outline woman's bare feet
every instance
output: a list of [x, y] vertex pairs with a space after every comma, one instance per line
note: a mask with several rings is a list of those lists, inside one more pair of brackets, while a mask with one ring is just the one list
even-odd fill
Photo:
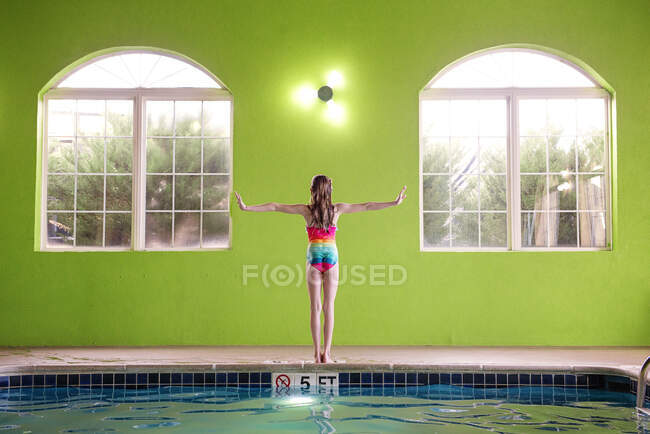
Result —
[[323, 352], [322, 354], [321, 352], [320, 359], [321, 363], [333, 363], [333, 361], [329, 352]]
[[314, 363], [319, 364], [317, 363], [321, 363], [322, 358], [321, 357], [322, 354], [318, 352], [316, 352], [316, 354], [314, 356]]

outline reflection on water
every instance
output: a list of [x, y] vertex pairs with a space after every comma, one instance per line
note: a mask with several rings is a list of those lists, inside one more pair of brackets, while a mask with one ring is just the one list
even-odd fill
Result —
[[490, 431], [506, 433], [561, 431], [650, 433], [650, 417], [637, 415], [634, 406], [634, 396], [630, 394], [576, 388], [530, 387], [487, 389], [442, 385], [431, 386], [341, 389], [338, 393], [328, 390], [306, 392], [298, 390], [278, 390], [267, 388], [184, 387], [165, 387], [135, 390], [104, 388], [84, 389], [72, 387], [60, 388], [13, 389], [0, 392], [0, 430], [11, 432], [110, 432], [154, 429], [158, 432], [257, 432], [261, 431], [330, 433], [337, 432], [424, 432], [453, 433]]

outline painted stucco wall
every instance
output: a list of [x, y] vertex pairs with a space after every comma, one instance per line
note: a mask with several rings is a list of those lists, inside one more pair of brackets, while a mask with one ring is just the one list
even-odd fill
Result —
[[[338, 238], [341, 264], [366, 266], [398, 264], [408, 271], [406, 283], [397, 286], [341, 285], [336, 302], [335, 344], [572, 345], [650, 345], [650, 289], [648, 175], [650, 159], [650, 3], [644, 0], [472, 1], [186, 1], [150, 1], [4, 1], [0, 18], [0, 188], [2, 203], [0, 218], [0, 345], [309, 344], [308, 297], [304, 284], [266, 287], [260, 278], [243, 283], [244, 265], [303, 267], [307, 236], [300, 216], [232, 212], [232, 250], [211, 252], [46, 253], [34, 251], [38, 91], [62, 69], [91, 52], [115, 46], [153, 46], [181, 52], [208, 68], [234, 93], [234, 185], [247, 202], [306, 202], [310, 176], [324, 172], [333, 178], [335, 201], [392, 200], [404, 183], [410, 190], [404, 205], [383, 211], [342, 216]], [[612, 252], [425, 253], [419, 251], [418, 200], [418, 92], [443, 66], [469, 53], [492, 46], [514, 43], [537, 44], [575, 56], [597, 71], [616, 91], [616, 125], [614, 247]], [[323, 121], [320, 107], [305, 111], [292, 101], [292, 92], [302, 83], [320, 84], [331, 69], [342, 71], [347, 85], [336, 96], [346, 109], [346, 123], [336, 128]]]

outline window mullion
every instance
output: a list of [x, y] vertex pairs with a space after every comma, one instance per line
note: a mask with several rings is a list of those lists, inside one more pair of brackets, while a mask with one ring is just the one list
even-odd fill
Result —
[[103, 152], [104, 161], [103, 168], [103, 204], [102, 227], [102, 248], [106, 248], [106, 206], [107, 184], [107, 179], [106, 175], [107, 169], [107, 127], [108, 109], [108, 105], [106, 100], [104, 100], [104, 117]]
[[48, 229], [47, 208], [47, 184], [49, 176], [48, 161], [49, 144], [48, 127], [48, 121], [49, 99], [46, 95], [44, 98], [43, 111], [43, 122], [41, 135], [42, 145], [42, 156], [41, 160], [42, 164], [41, 171], [42, 176], [41, 183], [41, 219], [40, 242], [41, 250], [44, 250], [47, 246]]
[[519, 105], [519, 96], [514, 90], [510, 96], [509, 119], [510, 123], [508, 132], [510, 136], [508, 143], [509, 147], [510, 197], [510, 215], [511, 225], [510, 229], [511, 245], [512, 250], [521, 250], [521, 211], [520, 178], [520, 168], [519, 123], [518, 119]]
[[78, 236], [77, 231], [77, 197], [78, 175], [78, 139], [77, 135], [78, 125], [78, 99], [75, 99], [74, 102], [73, 134], [74, 146], [74, 180], [73, 203], [73, 247], [76, 247], [77, 243]]
[[[605, 189], [606, 227], [606, 235], [605, 239], [607, 249], [613, 249], [613, 228], [612, 221], [613, 207], [612, 203], [613, 191], [613, 183], [611, 179], [612, 173], [612, 160], [613, 154], [614, 132], [612, 126], [614, 122], [612, 110], [612, 102], [609, 96], [604, 97], [605, 111], [605, 156], [605, 179], [607, 183], [607, 188]], [[578, 169], [576, 166], [576, 173], [577, 175]], [[576, 153], [577, 151], [577, 142], [576, 144]], [[578, 179], [576, 175], [576, 184]]]
[[146, 160], [145, 155], [145, 146], [146, 142], [144, 138], [145, 130], [144, 121], [145, 105], [145, 100], [140, 94], [136, 94], [134, 101], [133, 143], [133, 185], [136, 187], [133, 189], [132, 202], [133, 204], [132, 223], [133, 232], [132, 239], [133, 250], [143, 250], [145, 246], [144, 240], [145, 222], [145, 200], [144, 196], [146, 192], [145, 185], [146, 178], [145, 173], [145, 166]]

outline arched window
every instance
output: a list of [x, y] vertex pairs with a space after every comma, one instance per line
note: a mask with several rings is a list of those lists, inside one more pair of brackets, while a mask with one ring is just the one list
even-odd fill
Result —
[[540, 51], [511, 48], [490, 50], [459, 61], [442, 70], [420, 94], [420, 214], [421, 250], [451, 250], [604, 249], [610, 246], [609, 114], [610, 94], [584, 71], [561, 58]]
[[225, 248], [230, 247], [229, 195], [231, 188], [232, 96], [214, 76], [198, 65], [179, 56], [155, 51], [126, 50], [94, 58], [69, 72], [43, 96], [43, 136], [41, 250], [76, 250], [147, 250]]

